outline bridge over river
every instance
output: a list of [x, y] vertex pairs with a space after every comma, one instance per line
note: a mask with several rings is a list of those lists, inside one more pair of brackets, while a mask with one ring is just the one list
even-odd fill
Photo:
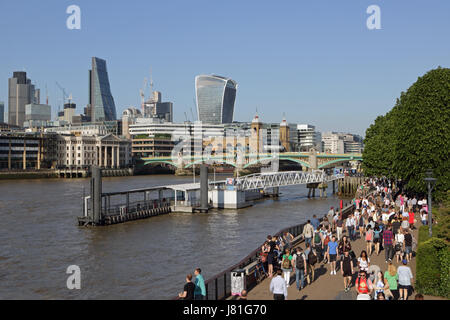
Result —
[[299, 164], [304, 168], [315, 169], [322, 169], [329, 168], [353, 161], [362, 162], [362, 154], [358, 153], [340, 154], [336, 154], [309, 152], [285, 152], [283, 153], [249, 153], [241, 155], [233, 153], [227, 153], [207, 156], [201, 155], [168, 156], [162, 157], [142, 157], [141, 159], [145, 165], [152, 164], [160, 164], [164, 163], [180, 169], [187, 168], [206, 162], [211, 163], [227, 164], [234, 167], [239, 167], [245, 169], [250, 167], [259, 166], [269, 163], [275, 159], [279, 161], [287, 161]]

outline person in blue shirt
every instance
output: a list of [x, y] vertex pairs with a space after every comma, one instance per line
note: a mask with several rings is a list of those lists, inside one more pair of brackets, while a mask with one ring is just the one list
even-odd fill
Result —
[[330, 242], [328, 244], [328, 248], [327, 250], [329, 258], [329, 262], [331, 263], [331, 270], [330, 274], [333, 275], [333, 274], [336, 275], [336, 268], [337, 252], [338, 244], [336, 241], [336, 237], [334, 236], [332, 236], [332, 238]]
[[320, 221], [318, 220], [316, 215], [313, 215], [313, 218], [311, 219], [311, 223], [314, 228], [315, 231], [318, 227], [320, 223]]
[[194, 284], [195, 284], [194, 296], [194, 300], [204, 300], [204, 299], [206, 295], [206, 289], [204, 279], [202, 275], [201, 274], [201, 270], [200, 268], [196, 268], [194, 272], [195, 276], [196, 276]]

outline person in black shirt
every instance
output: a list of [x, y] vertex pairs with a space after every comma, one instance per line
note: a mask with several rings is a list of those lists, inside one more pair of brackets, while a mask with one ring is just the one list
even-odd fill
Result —
[[404, 240], [405, 244], [405, 257], [409, 263], [410, 260], [411, 262], [412, 256], [412, 243], [413, 241], [412, 236], [409, 232], [408, 230], [405, 230]]
[[392, 228], [393, 228], [392, 230], [394, 235], [397, 234], [399, 229], [401, 225], [401, 221], [399, 219], [397, 215], [395, 215], [392, 221]]
[[[272, 238], [269, 242], [269, 246], [270, 248], [267, 259], [268, 263], [268, 270], [269, 278], [271, 278], [273, 274], [273, 264], [277, 262], [276, 250], [279, 250], [279, 248], [276, 242], [276, 237], [272, 237]], [[268, 239], [270, 237], [269, 235]]]
[[183, 293], [181, 293], [180, 292], [179, 297], [184, 299], [185, 300], [194, 300], [194, 295], [195, 285], [196, 284], [192, 283], [192, 274], [188, 274], [186, 277], [186, 281], [187, 283], [185, 284]]

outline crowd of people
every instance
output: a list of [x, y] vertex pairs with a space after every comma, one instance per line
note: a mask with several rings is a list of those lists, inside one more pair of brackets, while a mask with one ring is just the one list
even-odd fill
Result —
[[[417, 242], [411, 231], [416, 228], [416, 217], [420, 217], [422, 225], [428, 224], [428, 208], [426, 199], [419, 199], [415, 196], [409, 197], [393, 186], [390, 180], [373, 178], [366, 181], [353, 199], [354, 209], [347, 217], [343, 216], [342, 209], [336, 210], [332, 206], [323, 219], [319, 220], [316, 215], [306, 223], [301, 234], [304, 240], [304, 249], [300, 246], [293, 247], [294, 236], [288, 232], [284, 232], [280, 237], [269, 235], [262, 247], [258, 264], [255, 268], [271, 279], [270, 290], [276, 300], [285, 300], [292, 277], [295, 273], [295, 284], [299, 291], [316, 280], [316, 271], [317, 267], [328, 265], [332, 276], [340, 273], [343, 278], [343, 291], [348, 292], [354, 286], [358, 300], [368, 299], [385, 300], [407, 300], [413, 292], [413, 273], [408, 265], [411, 261]], [[192, 274], [187, 275], [183, 292], [179, 293], [180, 298], [190, 300], [204, 300], [206, 295], [205, 282], [201, 274], [201, 268], [194, 270], [195, 280]], [[352, 242], [359, 240], [365, 241], [365, 249], [357, 256], [352, 248]], [[371, 257], [380, 255], [383, 250], [385, 265], [379, 266], [371, 263]], [[247, 290], [241, 293], [241, 299], [247, 299]], [[415, 299], [424, 299], [418, 293]]]
[[[357, 293], [357, 299], [398, 300], [407, 300], [413, 291], [413, 276], [409, 264], [413, 257], [413, 252], [417, 243], [411, 231], [416, 228], [416, 217], [420, 217], [422, 224], [427, 224], [427, 200], [409, 197], [401, 192], [387, 179], [368, 179], [353, 199], [354, 211], [344, 218], [341, 211], [336, 211], [332, 206], [325, 217], [320, 222], [315, 215], [304, 227], [302, 235], [304, 239], [305, 247], [304, 251], [300, 246], [292, 248], [293, 235], [286, 233], [279, 237], [268, 236], [262, 248], [261, 264], [267, 264], [267, 276], [271, 278], [270, 290], [275, 299], [287, 299], [287, 290], [291, 281], [291, 275], [295, 273], [297, 290], [301, 290], [307, 285], [314, 281], [316, 268], [321, 263], [330, 267], [330, 275], [335, 275], [339, 272], [343, 276], [344, 292], [348, 292], [353, 285]], [[357, 256], [352, 249], [352, 242], [359, 240], [365, 241], [365, 249]], [[385, 263], [381, 266], [371, 264], [371, 257], [375, 255], [379, 256], [383, 250]], [[274, 278], [274, 268], [277, 273]]]

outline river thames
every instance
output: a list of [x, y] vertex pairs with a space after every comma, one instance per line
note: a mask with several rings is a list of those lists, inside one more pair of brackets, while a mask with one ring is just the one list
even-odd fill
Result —
[[[81, 215], [83, 188], [89, 193], [89, 179], [44, 179], [40, 180], [0, 180], [0, 299], [170, 299], [183, 289], [186, 273], [193, 273], [195, 267], [200, 267], [206, 280], [241, 260], [264, 241], [265, 237], [289, 226], [303, 223], [314, 214], [322, 216], [333, 206], [338, 206], [338, 198], [329, 192], [327, 199], [308, 199], [306, 186], [282, 187], [280, 199], [258, 201], [251, 207], [239, 210], [215, 210], [202, 214], [171, 214], [104, 227], [88, 228], [77, 226], [77, 217]], [[192, 177], [177, 177], [170, 175], [142, 176], [103, 178], [103, 191], [108, 192], [162, 185], [192, 182]], [[78, 265], [81, 270], [81, 290], [69, 290], [66, 285], [67, 277], [66, 270], [69, 265]]]

